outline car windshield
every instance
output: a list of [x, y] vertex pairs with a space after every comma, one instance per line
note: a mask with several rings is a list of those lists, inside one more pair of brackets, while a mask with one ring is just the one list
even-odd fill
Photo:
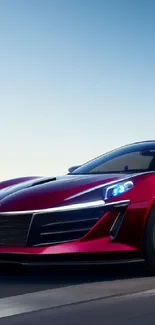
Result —
[[103, 155], [92, 160], [76, 169], [72, 174], [94, 174], [117, 173], [130, 173], [150, 171], [155, 171], [155, 142], [147, 143], [135, 144], [122, 147], [109, 152]]

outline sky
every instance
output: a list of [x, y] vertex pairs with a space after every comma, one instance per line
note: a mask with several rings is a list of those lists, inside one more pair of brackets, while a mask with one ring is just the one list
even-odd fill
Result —
[[107, 151], [125, 144], [142, 140], [155, 139], [155, 0], [23, 0], [0, 0], [0, 140], [0, 180], [22, 176], [39, 175], [52, 176], [61, 175], [67, 173], [68, 168], [74, 165], [81, 164]]

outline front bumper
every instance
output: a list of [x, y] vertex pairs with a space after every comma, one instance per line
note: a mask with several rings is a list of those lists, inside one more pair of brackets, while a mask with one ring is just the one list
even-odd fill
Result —
[[47, 255], [19, 253], [0, 253], [0, 264], [14, 264], [18, 265], [39, 266], [68, 266], [81, 265], [79, 266], [86, 265], [103, 265], [116, 264], [136, 262], [143, 261], [143, 256], [139, 252], [135, 250], [136, 251], [125, 251], [118, 254], [117, 253], [113, 254], [97, 253], [90, 253], [92, 254], [86, 253], [78, 253], [65, 254]]
[[[127, 208], [130, 201], [123, 201], [108, 203], [103, 202], [105, 201], [96, 201], [87, 203], [71, 205], [36, 211], [0, 212], [0, 247], [26, 247], [53, 246], [70, 242], [90, 240], [91, 239], [102, 238], [109, 235], [113, 239], [117, 236]], [[105, 233], [108, 229], [110, 233]], [[110, 229], [107, 228], [107, 223], [110, 228]], [[106, 216], [108, 213], [108, 219]]]
[[41, 211], [32, 211], [10, 212], [0, 213], [0, 262], [27, 264], [50, 264], [54, 265], [67, 264], [94, 264], [116, 263], [140, 257], [139, 251], [134, 245], [121, 242], [118, 240], [121, 227], [123, 221], [130, 201], [122, 201], [105, 204], [103, 201], [89, 203], [83, 204], [70, 205], [63, 207], [59, 207]]

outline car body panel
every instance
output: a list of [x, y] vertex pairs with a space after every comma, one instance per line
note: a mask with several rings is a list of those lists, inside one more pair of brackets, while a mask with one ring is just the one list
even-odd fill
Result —
[[[54, 256], [61, 256], [63, 261], [68, 256], [82, 256], [86, 254], [101, 254], [103, 259], [108, 253], [113, 259], [116, 255], [119, 259], [122, 253], [141, 257], [142, 253], [143, 239], [147, 219], [150, 211], [155, 202], [155, 171], [146, 171], [148, 172], [93, 174], [72, 174], [61, 176], [55, 176], [47, 177], [35, 176], [19, 178], [5, 181], [0, 183], [0, 260], [19, 256], [19, 260], [26, 256], [32, 256], [35, 260], [37, 256], [44, 256], [46, 261], [47, 255], [52, 260]], [[115, 197], [111, 197], [105, 200], [104, 196], [105, 190], [111, 186], [123, 183], [129, 180], [133, 183], [133, 187], [128, 191], [120, 194]]]
[[[52, 176], [51, 182], [47, 182], [47, 178], [43, 178], [42, 183], [35, 186], [35, 181], [41, 181], [41, 179], [34, 180], [34, 179], [27, 182], [20, 183], [11, 187], [7, 189], [2, 189], [0, 192], [0, 212], [7, 211], [33, 210], [47, 208], [55, 206], [64, 202], [64, 200], [72, 196], [95, 187], [101, 186], [108, 183], [112, 181], [120, 180], [125, 177], [119, 175], [109, 176], [93, 176], [89, 177], [85, 175], [80, 177], [76, 176], [68, 176], [56, 177], [56, 181]], [[44, 179], [46, 183], [43, 183]]]

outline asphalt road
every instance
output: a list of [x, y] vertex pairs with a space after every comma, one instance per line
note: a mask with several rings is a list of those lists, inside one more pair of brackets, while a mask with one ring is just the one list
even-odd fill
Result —
[[83, 303], [71, 306], [63, 307], [55, 309], [51, 309], [22, 315], [4, 318], [2, 322], [3, 325], [28, 325], [26, 324], [40, 325], [44, 324], [49, 325], [53, 324], [60, 325], [75, 325], [84, 324], [95, 325], [93, 324], [102, 325], [147, 325], [155, 325], [155, 296], [151, 297], [144, 297], [140, 297], [128, 298], [111, 299], [106, 301], [97, 300], [99, 301]]
[[44, 321], [47, 324], [63, 325], [84, 324], [89, 321], [89, 325], [97, 325], [130, 324], [151, 325], [155, 324], [155, 277], [146, 272], [143, 264], [135, 264], [131, 265], [121, 265], [98, 267], [72, 267], [50, 268], [46, 269], [42, 268], [31, 268], [24, 271], [19, 269], [14, 270], [10, 267], [1, 267], [0, 274], [0, 325], [34, 324], [41, 325]]

